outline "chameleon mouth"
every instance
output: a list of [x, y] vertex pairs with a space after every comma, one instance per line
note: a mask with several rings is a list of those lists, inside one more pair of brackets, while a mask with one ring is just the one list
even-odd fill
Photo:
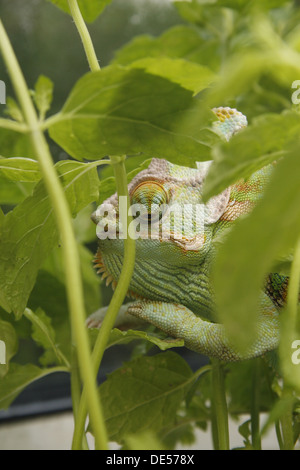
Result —
[[96, 269], [97, 274], [101, 274], [101, 280], [105, 280], [106, 278], [106, 286], [112, 285], [113, 290], [116, 288], [117, 282], [109, 272], [106, 267], [103, 260], [102, 255], [100, 250], [98, 249], [94, 259], [94, 266]]
[[[110, 286], [110, 283], [114, 291], [117, 285], [117, 282], [109, 272], [103, 260], [102, 255], [100, 249], [98, 249], [98, 250], [93, 261], [97, 274], [101, 274], [101, 280], [105, 280], [106, 278], [106, 286]], [[142, 300], [143, 296], [139, 294], [138, 294], [132, 290], [128, 290], [127, 295], [129, 297], [136, 300]]]

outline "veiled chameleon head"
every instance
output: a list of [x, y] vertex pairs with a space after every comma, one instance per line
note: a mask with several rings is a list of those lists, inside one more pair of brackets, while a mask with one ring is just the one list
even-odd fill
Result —
[[[129, 230], [129, 235], [136, 239], [136, 263], [131, 285], [135, 293], [146, 297], [152, 288], [152, 294], [163, 270], [182, 269], [183, 273], [190, 265], [199, 266], [204, 261], [209, 251], [215, 225], [219, 220], [226, 209], [230, 195], [230, 188], [210, 200], [204, 205], [202, 198], [203, 185], [210, 165], [210, 161], [197, 163], [197, 168], [190, 168], [173, 164], [165, 160], [153, 158], [149, 167], [135, 176], [128, 186], [130, 201], [130, 209], [133, 217]], [[108, 284], [111, 280], [115, 284], [119, 277], [123, 259], [124, 239], [126, 231], [121, 223], [120, 210], [127, 211], [129, 207], [114, 194], [99, 207], [92, 217], [97, 226], [97, 232], [99, 240], [99, 247], [96, 257], [96, 266], [106, 279]], [[214, 125], [213, 130], [225, 139], [246, 125], [246, 118], [239, 112], [225, 108], [217, 108], [213, 110], [218, 118]]]

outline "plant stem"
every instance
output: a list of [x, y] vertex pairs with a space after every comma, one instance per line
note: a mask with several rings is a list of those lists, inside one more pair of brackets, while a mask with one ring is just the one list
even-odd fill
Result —
[[0, 128], [4, 128], [5, 129], [10, 130], [21, 133], [25, 133], [29, 130], [27, 125], [23, 123], [21, 123], [8, 119], [0, 118]]
[[[97, 374], [109, 337], [110, 332], [114, 325], [117, 315], [127, 293], [134, 267], [135, 257], [135, 241], [130, 238], [127, 231], [127, 236], [124, 242], [124, 257], [122, 269], [119, 280], [95, 344], [92, 356], [93, 365], [95, 376]], [[83, 45], [91, 71], [99, 71], [100, 67], [97, 58], [91, 38], [78, 5], [77, 0], [68, 0], [69, 8], [82, 41]], [[127, 176], [124, 162], [125, 158], [110, 156], [111, 164], [113, 164], [118, 196], [127, 196], [127, 207], [129, 207], [129, 200], [127, 184]], [[78, 411], [78, 417], [74, 432], [72, 449], [79, 449], [84, 429], [84, 425], [87, 413], [87, 394], [86, 387], [84, 387]], [[124, 226], [128, 228], [131, 218], [128, 214], [121, 214], [120, 216]]]
[[251, 406], [251, 423], [252, 445], [255, 450], [261, 450], [260, 425], [260, 366], [261, 366], [260, 362], [260, 358], [256, 358], [254, 361], [253, 378], [252, 383]]
[[287, 398], [291, 396], [291, 404], [288, 410], [281, 418], [281, 424], [283, 444], [283, 448], [286, 450], [290, 450], [294, 448], [293, 435], [293, 392], [291, 385], [293, 384], [297, 387], [299, 387], [299, 375], [296, 377], [299, 373], [298, 369], [293, 370], [293, 365], [291, 365], [291, 359], [286, 359], [286, 350], [290, 350], [292, 341], [294, 340], [297, 326], [297, 320], [299, 301], [300, 271], [300, 239], [298, 239], [295, 249], [289, 280], [286, 309], [283, 316], [283, 326], [281, 334], [281, 346], [280, 344], [281, 356], [283, 359], [283, 379], [284, 379], [282, 396]]
[[68, 0], [70, 11], [79, 34], [81, 38], [91, 71], [96, 71], [100, 70], [100, 66], [97, 58], [91, 38], [88, 30], [85, 23], [78, 5], [77, 0]]
[[[294, 444], [293, 421], [293, 406], [294, 404], [292, 400], [289, 405], [288, 409], [283, 415], [280, 420], [281, 426], [283, 445], [283, 450], [294, 450]], [[293, 391], [284, 385], [283, 387], [282, 398], [288, 397], [292, 395]]]
[[96, 445], [98, 449], [107, 449], [106, 429], [104, 423], [102, 411], [98, 395], [91, 359], [88, 337], [85, 327], [85, 311], [81, 278], [79, 257], [68, 204], [62, 187], [53, 165], [52, 158], [45, 138], [39, 127], [39, 121], [34, 107], [23, 75], [5, 30], [0, 19], [0, 48], [17, 96], [22, 109], [25, 120], [29, 128], [29, 135], [40, 166], [44, 182], [52, 204], [62, 242], [62, 246], [65, 266], [67, 295], [71, 316], [71, 323], [78, 350], [78, 359], [82, 378], [87, 390], [89, 410], [95, 433]]
[[216, 450], [229, 450], [229, 441], [228, 418], [228, 412], [227, 407], [225, 387], [224, 376], [224, 372], [219, 360], [211, 357], [212, 371], [212, 398], [213, 416], [214, 422], [212, 423], [213, 427], [213, 432], [215, 433], [214, 438]]
[[[81, 394], [82, 386], [78, 361], [76, 348], [72, 347], [72, 363], [71, 386], [71, 393], [73, 410], [75, 427], [76, 427], [76, 423], [77, 419], [80, 400]], [[82, 443], [81, 448], [84, 450], [89, 450], [89, 449], [85, 433], [82, 439]]]
[[300, 272], [300, 237], [296, 246], [290, 275], [289, 282], [287, 298], [287, 310], [289, 319], [288, 322], [290, 325], [291, 329], [295, 330], [297, 322], [297, 317], [299, 301]]
[[[95, 376], [100, 366], [110, 333], [112, 329], [121, 306], [127, 293], [134, 267], [135, 257], [135, 240], [131, 239], [127, 233], [127, 237], [124, 241], [124, 255], [123, 264], [120, 277], [99, 332], [92, 355], [92, 360]], [[124, 157], [121, 161], [119, 157], [110, 157], [114, 167], [114, 171], [116, 180], [118, 196], [127, 196], [127, 207], [129, 207], [129, 197], [128, 193], [126, 171], [124, 163]], [[86, 389], [84, 388], [78, 411], [78, 418], [74, 432], [72, 449], [78, 449], [82, 438], [87, 412], [87, 398]], [[128, 228], [132, 217], [128, 214], [120, 214], [123, 226]]]

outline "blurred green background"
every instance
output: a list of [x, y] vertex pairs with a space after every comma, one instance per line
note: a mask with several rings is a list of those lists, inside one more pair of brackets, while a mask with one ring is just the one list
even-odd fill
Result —
[[[46, 0], [0, 0], [0, 16], [7, 31], [22, 68], [29, 87], [33, 87], [39, 75], [43, 74], [49, 77], [55, 84], [52, 112], [58, 111], [65, 101], [71, 88], [80, 77], [88, 71], [88, 66], [77, 31], [70, 16], [64, 13]], [[93, 24], [88, 25], [101, 66], [106, 66], [113, 57], [115, 51], [135, 36], [141, 34], [148, 34], [156, 36], [171, 26], [182, 22], [170, 0], [113, 0]], [[0, 58], [0, 79], [4, 80], [7, 86], [7, 96], [12, 94], [10, 83], [1, 57]], [[0, 107], [1, 115], [4, 107]]]

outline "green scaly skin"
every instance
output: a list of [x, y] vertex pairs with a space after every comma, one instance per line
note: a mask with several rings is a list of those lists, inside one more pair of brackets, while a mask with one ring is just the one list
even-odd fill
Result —
[[[173, 337], [183, 339], [186, 347], [197, 352], [226, 361], [235, 361], [259, 356], [277, 347], [279, 338], [279, 325], [278, 316], [280, 308], [284, 305], [288, 279], [278, 275], [270, 275], [262, 292], [257, 338], [255, 342], [247, 352], [242, 355], [231, 346], [226, 336], [223, 325], [216, 322], [214, 295], [211, 284], [211, 269], [215, 251], [214, 242], [239, 216], [248, 213], [260, 197], [272, 171], [272, 165], [259, 170], [248, 179], [240, 181], [207, 203], [201, 220], [203, 222], [195, 235], [192, 227], [173, 217], [174, 223], [169, 227], [163, 226], [163, 230], [155, 238], [148, 239], [148, 214], [152, 204], [157, 204], [156, 209], [164, 204], [171, 205], [175, 203], [181, 208], [185, 207], [184, 220], [191, 221], [193, 212], [190, 205], [202, 203], [202, 193], [203, 183], [209, 167], [209, 162], [198, 163], [196, 168], [189, 168], [172, 164], [165, 160], [153, 159], [148, 169], [141, 171], [128, 186], [131, 204], [140, 203], [147, 209], [147, 222], [141, 225], [141, 238], [136, 240], [136, 263], [130, 286], [129, 295], [139, 300], [122, 307], [117, 325], [126, 323], [131, 325], [141, 320], [152, 324]], [[116, 285], [121, 271], [123, 256], [123, 239], [100, 239], [95, 265], [107, 280], [107, 285], [111, 282]], [[247, 125], [246, 118], [238, 111], [227, 108], [213, 109], [218, 119], [214, 124], [214, 129], [223, 139], [228, 140], [235, 133]], [[89, 327], [100, 327], [107, 308], [103, 308], [91, 316], [87, 323]], [[163, 209], [161, 219], [152, 211], [152, 222], [161, 228], [168, 214], [168, 209]], [[114, 195], [102, 204], [112, 204], [118, 213], [118, 196]], [[101, 225], [101, 219], [97, 210], [92, 219]]]

